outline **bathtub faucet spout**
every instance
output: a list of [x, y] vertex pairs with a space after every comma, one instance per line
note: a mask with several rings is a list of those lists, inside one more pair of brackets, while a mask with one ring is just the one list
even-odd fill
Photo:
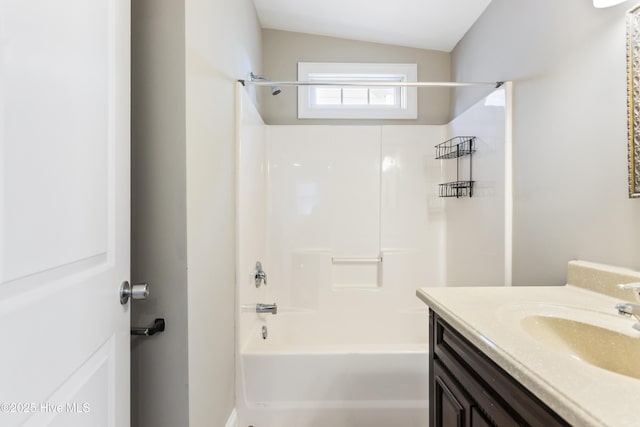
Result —
[[270, 313], [274, 315], [277, 314], [277, 303], [269, 304], [258, 303], [257, 305], [256, 303], [256, 312], [259, 313]]

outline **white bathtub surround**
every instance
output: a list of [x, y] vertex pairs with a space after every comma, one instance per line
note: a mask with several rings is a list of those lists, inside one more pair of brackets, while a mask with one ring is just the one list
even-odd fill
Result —
[[[414, 296], [416, 286], [442, 287], [451, 280], [456, 284], [501, 284], [504, 277], [504, 190], [481, 191], [471, 199], [440, 199], [437, 186], [446, 179], [445, 163], [435, 160], [434, 146], [456, 133], [477, 127], [480, 154], [474, 161], [474, 177], [481, 189], [504, 187], [504, 116], [504, 107], [494, 105], [494, 101], [474, 107], [449, 126], [264, 126], [265, 133], [240, 129], [238, 163], [238, 305], [249, 309], [239, 312], [237, 404], [240, 424], [264, 427], [354, 427], [421, 426], [427, 424], [428, 326], [426, 309]], [[257, 258], [261, 256], [269, 284], [256, 290], [250, 275]], [[255, 314], [249, 308], [257, 302], [278, 303], [278, 315]], [[262, 340], [261, 327], [266, 325], [269, 339]], [[449, 230], [449, 217], [460, 230]]]
[[[505, 208], [510, 201], [510, 194], [506, 194], [506, 170], [510, 169], [511, 159], [505, 156], [508, 135], [506, 117], [508, 112], [507, 97], [508, 86], [502, 87], [471, 107], [451, 122], [449, 126], [449, 136], [467, 135], [476, 136], [476, 152], [472, 155], [473, 167], [474, 191], [472, 198], [445, 199], [444, 212], [446, 219], [446, 281], [448, 286], [492, 286], [510, 284], [510, 239], [510, 228], [505, 227], [511, 223], [506, 216], [511, 212]], [[455, 160], [441, 160], [448, 176], [455, 176]], [[468, 171], [469, 156], [461, 158], [461, 170]]]
[[[291, 287], [295, 286], [291, 280], [291, 255], [295, 253], [321, 250], [337, 257], [378, 257], [380, 250], [379, 220], [380, 146], [380, 127], [335, 126], [269, 126], [268, 131], [269, 196], [267, 224], [268, 228], [267, 245], [270, 262], [274, 266], [273, 277], [280, 285], [273, 289], [273, 296], [283, 304], [291, 306], [288, 295]], [[377, 266], [331, 264], [331, 270], [341, 287], [350, 283], [349, 270], [356, 270], [350, 281], [356, 286], [365, 285], [377, 286]]]
[[[506, 87], [496, 90], [446, 126], [267, 126], [268, 183], [267, 216], [267, 249], [273, 277], [278, 284], [271, 295], [284, 306], [316, 310], [324, 291], [326, 299], [344, 299], [344, 292], [335, 298], [335, 291], [360, 288], [379, 291], [383, 300], [388, 292], [410, 292], [408, 282], [417, 277], [428, 286], [501, 285], [510, 283], [510, 195], [507, 181], [511, 160], [505, 153], [508, 140]], [[477, 150], [473, 157], [474, 198], [444, 199], [437, 197], [437, 184], [449, 180], [456, 161], [434, 160], [434, 145], [456, 135], [476, 135]], [[380, 257], [381, 263], [319, 263], [322, 256], [370, 259]], [[318, 283], [314, 277], [331, 275], [332, 285], [310, 290], [308, 282]], [[306, 264], [293, 260], [311, 256], [319, 257], [312, 272]], [[299, 286], [305, 288], [304, 299], [313, 305], [299, 305]], [[331, 313], [332, 307], [335, 301], [326, 303], [321, 309]], [[469, 157], [461, 159], [463, 170]]]
[[[439, 285], [443, 283], [439, 270], [439, 254], [445, 252], [442, 246], [443, 220], [437, 204], [428, 204], [435, 194], [439, 177], [438, 161], [433, 160], [433, 146], [447, 134], [444, 126], [269, 126], [267, 135], [269, 172], [268, 183], [267, 251], [273, 279], [279, 285], [271, 289], [273, 297], [284, 306], [317, 310], [328, 313], [368, 306], [360, 299], [377, 300], [394, 310], [403, 307], [416, 307], [409, 297], [401, 306], [388, 300], [391, 295], [411, 294], [406, 278], [421, 277], [425, 284]], [[314, 297], [305, 296], [306, 303], [312, 300], [312, 306], [300, 305], [298, 286], [304, 286]], [[327, 277], [329, 282], [319, 283], [317, 277]], [[334, 262], [347, 257], [351, 262]], [[310, 289], [310, 281], [316, 284], [315, 289]], [[382, 262], [370, 262], [379, 257]], [[314, 264], [303, 263], [302, 258]]]
[[[265, 125], [243, 86], [238, 83], [236, 87], [237, 100], [236, 149], [237, 174], [236, 179], [236, 237], [237, 241], [236, 268], [236, 299], [239, 304], [254, 304], [267, 301], [266, 286], [256, 288], [253, 273], [257, 261], [261, 261], [268, 274], [268, 265], [264, 265], [266, 258], [265, 238], [266, 232], [265, 214], [266, 198]], [[255, 313], [238, 310], [236, 314], [236, 334], [237, 348], [242, 348], [258, 325]]]

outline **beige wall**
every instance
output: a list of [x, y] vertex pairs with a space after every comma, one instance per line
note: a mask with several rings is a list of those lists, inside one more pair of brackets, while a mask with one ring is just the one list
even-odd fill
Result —
[[235, 274], [235, 82], [253, 70], [259, 69], [261, 62], [261, 36], [259, 24], [251, 0], [191, 0], [186, 3], [186, 104], [187, 218], [189, 357], [189, 417], [191, 426], [223, 426], [234, 406], [235, 399]]
[[[514, 143], [514, 215], [513, 284], [564, 284], [567, 260], [582, 259], [640, 269], [640, 201], [627, 198], [625, 28], [625, 12], [630, 2], [607, 9], [594, 9], [591, 1], [579, 0], [494, 0], [452, 53], [453, 75], [456, 80], [514, 80]], [[458, 114], [476, 100], [477, 94], [459, 92], [454, 109]]]
[[235, 405], [235, 230], [235, 84], [252, 70], [259, 69], [261, 61], [261, 36], [259, 24], [251, 0], [198, 0], [178, 2], [167, 0], [135, 0], [132, 7], [133, 48], [132, 57], [132, 280], [149, 281], [152, 295], [148, 301], [133, 303], [132, 323], [147, 324], [157, 317], [166, 317], [167, 331], [154, 337], [136, 339], [132, 346], [132, 425], [137, 427], [224, 426]]
[[168, 427], [188, 425], [187, 310], [186, 195], [186, 144], [185, 119], [184, 3], [170, 0], [134, 0], [132, 4], [132, 92], [131, 155], [132, 169], [131, 278], [133, 282], [149, 282], [151, 292], [148, 300], [131, 302], [131, 323], [136, 326], [150, 325], [157, 316], [167, 318], [167, 328], [165, 332], [149, 338], [134, 337], [131, 344], [131, 371], [132, 387], [131, 425], [138, 427]]
[[[288, 81], [297, 81], [297, 62], [365, 62], [418, 63], [418, 80], [423, 81], [450, 81], [450, 54], [446, 52], [411, 48], [364, 42], [275, 30], [263, 30], [263, 67], [252, 71], [260, 74], [264, 74], [273, 80]], [[446, 124], [449, 120], [450, 90], [443, 88], [419, 88], [418, 119], [414, 120], [302, 120], [297, 120], [297, 90], [292, 87], [285, 87], [280, 95], [271, 96], [267, 88], [260, 88], [263, 92], [263, 117], [266, 123], [276, 125], [301, 124], [373, 124]]]

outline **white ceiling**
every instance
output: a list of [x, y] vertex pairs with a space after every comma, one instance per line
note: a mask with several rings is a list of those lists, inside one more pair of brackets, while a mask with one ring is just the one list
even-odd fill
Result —
[[357, 40], [445, 51], [451, 51], [492, 0], [253, 0], [263, 28], [283, 30], [329, 36]]

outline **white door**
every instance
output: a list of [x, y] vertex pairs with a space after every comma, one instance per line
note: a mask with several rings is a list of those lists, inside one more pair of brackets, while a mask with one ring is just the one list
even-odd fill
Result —
[[129, 84], [130, 0], [0, 0], [0, 426], [129, 426], [129, 307], [119, 303], [118, 287], [129, 275]]

